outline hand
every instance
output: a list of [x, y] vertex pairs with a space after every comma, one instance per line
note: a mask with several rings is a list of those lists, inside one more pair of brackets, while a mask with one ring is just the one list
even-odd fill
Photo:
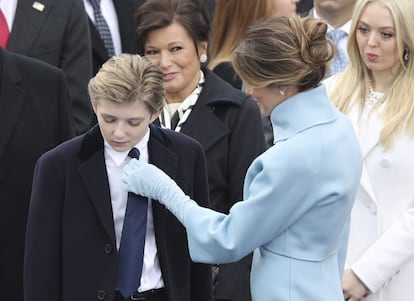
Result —
[[136, 194], [151, 198], [152, 199], [161, 200], [163, 196], [162, 188], [166, 186], [168, 182], [171, 186], [175, 184], [170, 177], [161, 170], [155, 166], [136, 159], [132, 159], [123, 169], [123, 180], [126, 185], [128, 190]]
[[128, 190], [135, 193], [158, 201], [163, 204], [182, 222], [184, 217], [184, 208], [190, 199], [171, 178], [160, 169], [153, 165], [133, 159], [124, 167], [123, 174], [123, 181], [127, 186]]
[[357, 276], [352, 270], [353, 269], [347, 269], [344, 271], [342, 283], [342, 288], [344, 296], [344, 300], [349, 301], [364, 301], [366, 296], [370, 293], [368, 289], [365, 285]]

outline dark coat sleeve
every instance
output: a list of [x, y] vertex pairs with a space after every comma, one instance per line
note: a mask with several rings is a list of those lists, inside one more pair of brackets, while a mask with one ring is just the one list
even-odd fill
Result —
[[25, 301], [37, 301], [40, 295], [44, 301], [61, 300], [61, 293], [62, 273], [61, 269], [62, 255], [61, 237], [62, 229], [62, 220], [64, 184], [62, 173], [57, 171], [59, 167], [52, 164], [42, 157], [37, 163], [35, 168], [31, 201], [30, 206], [26, 237], [24, 276], [24, 289]]
[[[61, 246], [60, 242], [61, 228], [61, 215], [63, 203], [58, 200], [63, 199], [64, 187], [63, 180], [58, 172], [52, 168], [51, 164], [45, 164], [44, 160], [40, 159], [36, 164], [33, 176], [32, 197], [30, 204], [30, 216], [37, 216], [34, 219], [29, 217], [28, 221], [26, 237], [26, 249], [25, 272], [24, 286], [26, 301], [33, 297], [38, 296], [46, 296], [41, 300], [60, 300], [61, 266]], [[60, 99], [56, 100], [60, 105], [60, 112], [59, 135], [62, 143], [65, 138], [73, 136], [72, 117], [70, 103], [68, 96], [68, 92], [63, 73], [60, 73]], [[39, 252], [48, 256], [32, 256]], [[37, 277], [40, 270], [44, 277]], [[36, 260], [31, 260], [31, 258], [36, 258]]]

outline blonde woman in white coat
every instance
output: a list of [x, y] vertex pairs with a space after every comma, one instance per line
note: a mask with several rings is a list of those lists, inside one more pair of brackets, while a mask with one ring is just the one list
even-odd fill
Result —
[[350, 61], [345, 71], [326, 80], [326, 84], [331, 98], [342, 112], [346, 113], [352, 121], [360, 143], [364, 158], [364, 165], [360, 186], [351, 215], [351, 227], [346, 266], [343, 278], [344, 299], [354, 301], [414, 301], [414, 113], [414, 65], [413, 61], [414, 41], [414, 0], [360, 0], [356, 3], [348, 46]]

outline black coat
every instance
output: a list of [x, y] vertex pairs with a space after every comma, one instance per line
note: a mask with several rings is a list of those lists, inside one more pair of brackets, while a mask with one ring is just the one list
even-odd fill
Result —
[[201, 143], [204, 149], [207, 161], [210, 192], [210, 202], [213, 209], [226, 213], [234, 203], [242, 199], [244, 179], [247, 169], [255, 158], [264, 151], [264, 137], [259, 110], [252, 98], [239, 90], [231, 86], [209, 70], [205, 68], [205, 82], [200, 96], [187, 121], [183, 126], [181, 132], [188, 135]]
[[23, 301], [22, 275], [23, 271], [23, 258], [27, 211], [28, 211], [34, 166], [41, 154], [73, 136], [73, 122], [71, 106], [65, 79], [63, 72], [59, 69], [37, 60], [5, 51], [0, 47], [0, 282], [1, 300], [16, 301]]
[[[111, 200], [105, 162], [103, 138], [98, 127], [94, 127], [86, 135], [77, 137], [63, 144], [43, 155], [36, 165], [27, 231], [25, 273], [25, 301], [70, 301], [113, 300], [116, 280], [117, 252]], [[156, 242], [161, 271], [165, 285], [167, 301], [211, 301], [211, 270], [209, 265], [194, 263], [190, 260], [185, 229], [177, 219], [161, 204], [154, 201], [152, 204]], [[167, 130], [163, 130], [152, 125], [148, 146], [149, 161], [163, 170], [189, 195], [203, 206], [208, 206], [207, 176], [203, 151], [199, 144], [184, 135]]]

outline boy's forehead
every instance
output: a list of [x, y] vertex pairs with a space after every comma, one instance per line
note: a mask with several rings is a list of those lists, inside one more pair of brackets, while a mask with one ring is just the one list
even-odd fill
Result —
[[146, 106], [143, 101], [123, 102], [118, 102], [107, 100], [104, 100], [96, 102], [96, 108], [103, 113], [110, 115], [120, 115], [118, 114], [140, 117], [145, 117], [150, 114]]

